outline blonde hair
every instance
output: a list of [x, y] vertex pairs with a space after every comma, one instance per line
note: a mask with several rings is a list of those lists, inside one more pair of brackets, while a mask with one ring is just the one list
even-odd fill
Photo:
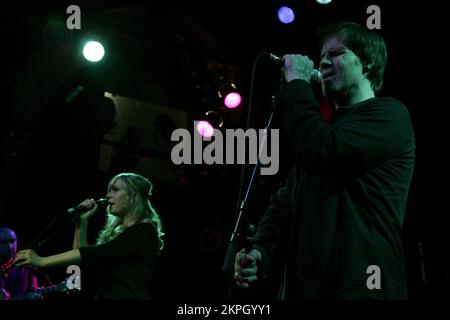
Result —
[[[121, 181], [131, 198], [134, 199], [133, 204], [130, 208], [127, 215], [134, 223], [139, 222], [145, 219], [149, 221], [157, 230], [159, 243], [159, 249], [162, 250], [164, 243], [163, 239], [164, 235], [162, 224], [159, 216], [151, 204], [149, 198], [152, 193], [153, 185], [148, 179], [138, 174], [132, 173], [120, 173], [111, 179], [108, 185], [108, 191], [116, 181]], [[104, 243], [113, 239], [123, 232], [125, 228], [122, 223], [122, 218], [112, 215], [108, 209], [107, 218], [104, 226], [100, 231], [97, 240], [97, 244]]]

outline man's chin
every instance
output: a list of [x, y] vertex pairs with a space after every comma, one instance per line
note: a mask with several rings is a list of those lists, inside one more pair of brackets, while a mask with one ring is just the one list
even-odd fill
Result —
[[336, 96], [337, 90], [334, 89], [336, 88], [330, 87], [322, 87], [322, 92], [324, 96], [328, 98], [334, 100], [332, 99]]

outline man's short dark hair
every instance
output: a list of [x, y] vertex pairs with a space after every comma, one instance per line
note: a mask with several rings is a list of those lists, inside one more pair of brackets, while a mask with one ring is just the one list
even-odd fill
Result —
[[318, 44], [321, 49], [326, 40], [332, 36], [336, 36], [338, 38], [350, 49], [358, 56], [361, 61], [363, 68], [363, 73], [367, 72], [367, 77], [371, 84], [374, 92], [378, 92], [383, 87], [383, 81], [384, 71], [387, 59], [387, 51], [385, 43], [382, 37], [378, 34], [356, 23], [350, 22], [336, 22], [318, 31]]

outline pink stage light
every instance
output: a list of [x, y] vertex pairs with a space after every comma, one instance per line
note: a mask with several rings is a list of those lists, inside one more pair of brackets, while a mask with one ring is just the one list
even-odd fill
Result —
[[212, 125], [208, 122], [203, 120], [197, 123], [197, 132], [203, 137], [208, 138], [212, 137], [214, 133], [214, 129]]

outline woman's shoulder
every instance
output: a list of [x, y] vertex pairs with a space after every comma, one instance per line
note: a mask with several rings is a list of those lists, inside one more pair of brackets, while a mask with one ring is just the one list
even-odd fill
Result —
[[126, 229], [126, 231], [131, 232], [139, 233], [144, 234], [152, 234], [157, 233], [156, 227], [151, 222], [149, 219], [148, 222], [145, 218], [144, 220], [134, 224]]

